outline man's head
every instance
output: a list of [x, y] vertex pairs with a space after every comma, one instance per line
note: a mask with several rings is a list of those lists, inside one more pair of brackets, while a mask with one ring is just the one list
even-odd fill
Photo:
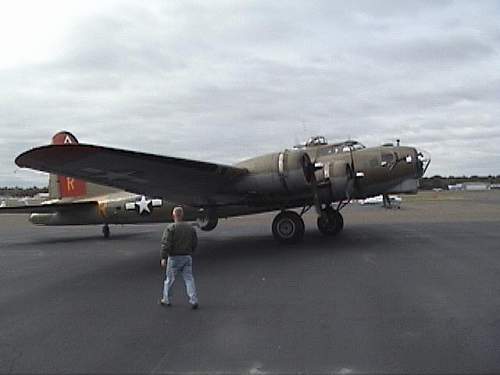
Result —
[[182, 207], [178, 206], [174, 208], [172, 212], [172, 217], [175, 222], [179, 222], [183, 221], [184, 216], [184, 212]]

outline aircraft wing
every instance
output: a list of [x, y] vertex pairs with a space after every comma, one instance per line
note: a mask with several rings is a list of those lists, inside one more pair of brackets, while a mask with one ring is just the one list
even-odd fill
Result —
[[143, 194], [153, 197], [160, 197], [175, 202], [194, 206], [231, 204], [241, 199], [236, 192], [231, 191], [232, 183], [241, 176], [246, 174], [247, 170], [230, 166], [138, 152], [86, 144], [67, 144], [42, 146], [23, 153], [16, 158], [16, 164], [20, 167], [25, 167], [84, 180], [95, 183], [114, 187], [138, 194]]
[[0, 207], [0, 214], [20, 214], [43, 213], [53, 213], [64, 210], [68, 209], [72, 209], [72, 210], [80, 208], [97, 207], [99, 203], [96, 201], [81, 201], [77, 202], [55, 203], [46, 204], [32, 205], [26, 205], [6, 207]]

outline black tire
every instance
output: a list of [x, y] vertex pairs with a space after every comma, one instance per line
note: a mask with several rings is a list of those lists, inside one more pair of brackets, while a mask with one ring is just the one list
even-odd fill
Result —
[[305, 230], [305, 226], [303, 221], [301, 217], [296, 212], [292, 211], [283, 211], [276, 216], [273, 221], [272, 226], [272, 232], [275, 239], [280, 242], [289, 244], [294, 243], [300, 242], [303, 238]]
[[200, 229], [204, 231], [210, 231], [216, 228], [216, 227], [218, 223], [218, 218], [216, 217], [202, 217], [197, 219], [197, 223]]
[[344, 224], [343, 218], [339, 211], [333, 209], [329, 207], [326, 211], [326, 221], [324, 215], [319, 216], [317, 220], [317, 225], [320, 232], [325, 235], [330, 236], [335, 236], [343, 230]]

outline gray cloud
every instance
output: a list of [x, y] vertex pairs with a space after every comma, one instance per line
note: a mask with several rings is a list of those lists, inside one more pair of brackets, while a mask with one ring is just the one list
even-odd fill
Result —
[[500, 60], [500, 29], [497, 18], [500, 8], [498, 2], [457, 2], [453, 1], [383, 2], [362, 1], [349, 4], [328, 1], [256, 2], [218, 2], [202, 3], [157, 1], [139, 5], [135, 2], [123, 3], [113, 8], [104, 8], [84, 17], [76, 18], [71, 26], [61, 32], [64, 37], [52, 60], [0, 69], [0, 160], [0, 185], [45, 183], [45, 175], [26, 172], [15, 173], [14, 156], [30, 147], [48, 143], [52, 134], [61, 129], [71, 130], [82, 141], [169, 155], [230, 163], [261, 153], [283, 149], [313, 134], [325, 134], [334, 141], [353, 136], [368, 145], [376, 145], [394, 138], [425, 148], [434, 155], [429, 174], [500, 174], [499, 138]]

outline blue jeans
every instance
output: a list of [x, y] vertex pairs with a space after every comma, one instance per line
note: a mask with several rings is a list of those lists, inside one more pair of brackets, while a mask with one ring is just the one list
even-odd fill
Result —
[[195, 284], [192, 271], [192, 257], [189, 255], [179, 255], [175, 256], [169, 256], [168, 258], [166, 272], [166, 278], [164, 283], [163, 296], [164, 303], [171, 303], [172, 289], [177, 273], [181, 273], [185, 283], [187, 295], [188, 295], [190, 304], [194, 304], [198, 303]]

